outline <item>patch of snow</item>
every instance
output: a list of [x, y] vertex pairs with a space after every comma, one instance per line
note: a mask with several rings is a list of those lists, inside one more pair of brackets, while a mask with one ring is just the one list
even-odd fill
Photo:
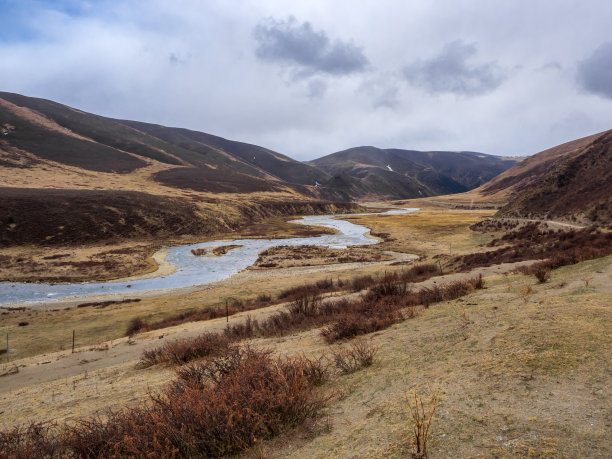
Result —
[[390, 165], [388, 165], [386, 166], [389, 171], [393, 171], [393, 170]]

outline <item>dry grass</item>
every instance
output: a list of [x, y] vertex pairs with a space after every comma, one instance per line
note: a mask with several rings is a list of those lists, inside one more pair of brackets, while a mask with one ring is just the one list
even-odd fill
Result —
[[275, 247], [262, 251], [254, 265], [248, 269], [255, 269], [284, 268], [298, 266], [315, 266], [340, 263], [371, 262], [390, 261], [394, 258], [371, 248], [353, 247], [345, 249], [332, 249], [325, 247], [321, 247], [308, 245], [306, 246], [281, 246]]
[[419, 459], [428, 457], [428, 446], [430, 439], [430, 431], [431, 425], [437, 405], [438, 394], [434, 394], [430, 402], [430, 406], [426, 412], [422, 397], [417, 396], [416, 390], [414, 393], [414, 402], [412, 402], [412, 397], [408, 397], [407, 402], [410, 411], [412, 424], [412, 437], [409, 441], [413, 448], [413, 457]]
[[[537, 284], [533, 278], [518, 274], [509, 277], [515, 286], [530, 280], [534, 291], [528, 303], [524, 303], [517, 289], [506, 292], [507, 280], [500, 276], [487, 282], [488, 288], [476, 292], [464, 299], [442, 303], [424, 311], [414, 319], [375, 334], [372, 343], [379, 346], [378, 359], [372, 369], [344, 377], [341, 397], [328, 408], [334, 413], [333, 429], [313, 439], [287, 442], [276, 441], [268, 451], [268, 457], [353, 457], [357, 451], [360, 457], [407, 457], [414, 451], [405, 438], [411, 422], [406, 410], [405, 393], [439, 393], [438, 406], [432, 425], [434, 429], [428, 450], [431, 457], [608, 457], [612, 449], [608, 431], [611, 364], [607, 356], [612, 352], [612, 339], [607, 331], [612, 325], [612, 317], [607, 304], [611, 291], [612, 257], [554, 270], [550, 283]], [[458, 323], [457, 310], [469, 313], [470, 323]], [[304, 341], [294, 341], [276, 346], [294, 347], [309, 343], [305, 336]], [[589, 288], [585, 288], [581, 277], [594, 272]], [[566, 281], [566, 287], [556, 287]]]
[[[554, 270], [550, 282], [538, 285], [533, 278], [518, 274], [486, 280], [488, 288], [454, 301], [444, 302], [423, 311], [416, 318], [372, 334], [371, 343], [379, 349], [372, 367], [342, 377], [333, 385], [336, 398], [330, 402], [328, 428], [322, 427], [314, 436], [308, 433], [284, 436], [265, 444], [262, 448], [267, 457], [345, 457], [359, 452], [360, 457], [405, 457], [413, 452], [406, 440], [409, 418], [406, 413], [405, 392], [428, 393], [438, 391], [440, 395], [429, 452], [434, 457], [500, 456], [607, 457], [612, 449], [607, 430], [610, 363], [607, 357], [612, 351], [612, 342], [607, 331], [612, 325], [607, 299], [611, 295], [612, 256]], [[146, 380], [168, 381], [168, 372], [163, 366], [137, 371], [125, 366], [104, 383], [92, 374], [73, 391], [69, 382], [46, 387], [47, 404], [35, 401], [45, 392], [34, 387], [0, 400], [0, 411], [21, 401], [32, 419], [59, 418], [76, 412], [87, 414], [96, 404], [136, 402], [135, 394], [126, 399], [112, 395], [114, 390], [131, 386], [127, 379], [142, 374], [141, 397], [146, 397]], [[299, 354], [318, 355], [327, 347], [315, 329], [282, 338], [258, 339], [255, 345], [273, 348], [285, 355]], [[529, 281], [533, 292], [526, 304], [521, 298], [518, 286]], [[70, 394], [79, 398], [66, 407], [66, 397]], [[90, 383], [90, 390], [81, 392], [81, 384]], [[29, 419], [13, 411], [12, 418]], [[582, 279], [587, 276], [591, 278], [588, 288]], [[53, 404], [49, 392], [57, 390]], [[460, 320], [465, 313], [470, 321]]]
[[226, 349], [221, 358], [182, 368], [177, 373], [177, 377], [160, 394], [152, 394], [147, 405], [107, 413], [104, 417], [83, 418], [73, 425], [50, 425], [32, 424], [25, 428], [19, 427], [0, 433], [0, 457], [123, 457], [128, 456], [149, 457], [153, 451], [156, 457], [222, 457], [244, 450], [264, 439], [277, 435], [284, 430], [315, 416], [326, 401], [313, 390], [318, 377], [311, 379], [309, 370], [319, 364], [306, 358], [290, 359], [274, 358], [271, 353], [246, 347]]
[[426, 205], [420, 211], [406, 215], [371, 216], [367, 215], [347, 218], [352, 222], [368, 226], [373, 234], [383, 234], [384, 242], [376, 246], [378, 249], [409, 253], [415, 253], [421, 256], [454, 255], [468, 253], [480, 244], [490, 241], [490, 237], [470, 230], [471, 225], [494, 214], [495, 210], [456, 210]]
[[[610, 364], [612, 319], [608, 305], [611, 293], [612, 265], [611, 256], [553, 270], [549, 281], [540, 284], [531, 276], [516, 274], [487, 279], [487, 289], [422, 310], [414, 319], [396, 324], [368, 335], [378, 352], [372, 366], [355, 373], [346, 374], [333, 383], [334, 398], [330, 403], [326, 426], [289, 433], [265, 443], [258, 451], [268, 457], [405, 457], [413, 453], [405, 435], [410, 422], [405, 403], [405, 393], [440, 393], [429, 451], [432, 457], [520, 457], [537, 456], [568, 457], [609, 457], [612, 447], [609, 437]], [[164, 365], [137, 371], [125, 364], [116, 369], [90, 375], [72, 389], [72, 380], [60, 380], [44, 385], [35, 385], [0, 395], [0, 411], [8, 412], [5, 422], [74, 417], [74, 413], [86, 415], [108, 405], [136, 404], [146, 396], [148, 386], [159, 387], [171, 377]], [[180, 311], [199, 305], [215, 307], [222, 295], [254, 298], [263, 291], [275, 298], [282, 290], [302, 283], [288, 277], [245, 286], [233, 286], [169, 298], [146, 299], [129, 307], [139, 316], [164, 318], [175, 304]], [[275, 337], [254, 339], [253, 345], [273, 349], [284, 355], [318, 356], [328, 347], [317, 328]], [[95, 318], [87, 312], [98, 313], [102, 322], [121, 319], [117, 331], [122, 334], [132, 314], [117, 305], [98, 310], [91, 308], [57, 312], [55, 327], [61, 326], [60, 319], [78, 320], [83, 326]], [[24, 310], [0, 316], [0, 320], [10, 320], [11, 333], [45, 329]], [[358, 272], [340, 271], [340, 277], [376, 276], [378, 267], [367, 267]], [[330, 278], [323, 272], [312, 279], [312, 283]], [[27, 327], [18, 327], [19, 320], [31, 322]], [[98, 340], [104, 335], [91, 328]], [[465, 222], [456, 229], [463, 235]], [[443, 232], [435, 236], [438, 241], [444, 240]], [[142, 378], [137, 385], [130, 382], [136, 378]], [[23, 340], [25, 346], [37, 345]], [[28, 339], [36, 342], [32, 333]]]

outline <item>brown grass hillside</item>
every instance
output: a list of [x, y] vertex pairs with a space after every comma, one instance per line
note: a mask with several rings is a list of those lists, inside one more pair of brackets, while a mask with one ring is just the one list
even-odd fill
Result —
[[538, 180], [529, 185], [516, 189], [510, 202], [500, 210], [500, 216], [516, 216], [534, 218], [561, 218], [579, 221], [606, 224], [612, 223], [612, 131], [608, 131], [568, 154], [560, 157], [545, 171], [539, 174]]

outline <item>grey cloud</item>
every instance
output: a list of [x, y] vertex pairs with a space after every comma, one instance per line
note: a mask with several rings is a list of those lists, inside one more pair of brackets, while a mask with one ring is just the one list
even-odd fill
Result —
[[399, 87], [397, 83], [397, 79], [395, 75], [385, 74], [378, 77], [368, 79], [361, 84], [358, 90], [361, 94], [367, 96], [370, 101], [373, 108], [381, 108], [396, 109], [400, 104]]
[[540, 72], [549, 70], [562, 71], [563, 67], [559, 62], [555, 61], [551, 61], [537, 68], [536, 71]]
[[307, 87], [308, 92], [307, 95], [309, 99], [318, 99], [322, 98], [327, 90], [328, 86], [325, 81], [318, 79], [314, 79], [316, 80], [309, 81]]
[[270, 18], [257, 25], [254, 30], [254, 36], [258, 43], [255, 55], [262, 60], [279, 62], [298, 67], [302, 73], [308, 74], [320, 72], [332, 75], [346, 75], [363, 71], [367, 66], [369, 62], [362, 49], [350, 41], [344, 41], [337, 39], [331, 41], [324, 31], [316, 31], [308, 21], [299, 25], [293, 16], [286, 21], [280, 21]]
[[577, 79], [580, 85], [587, 91], [612, 99], [612, 42], [607, 42], [598, 47], [591, 56], [579, 63], [577, 74]]
[[476, 54], [476, 47], [471, 44], [466, 44], [460, 41], [455, 41], [446, 45], [438, 56], [428, 60], [420, 60], [404, 68], [404, 77], [413, 84], [424, 88], [433, 93], [451, 93], [467, 95], [476, 95], [483, 94], [497, 88], [505, 78], [496, 62], [490, 62], [479, 65], [470, 65], [467, 61]]

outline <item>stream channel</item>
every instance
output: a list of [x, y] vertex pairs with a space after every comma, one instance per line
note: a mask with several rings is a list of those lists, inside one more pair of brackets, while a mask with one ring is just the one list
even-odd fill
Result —
[[[169, 275], [138, 280], [53, 284], [0, 282], [0, 305], [12, 305], [17, 306], [21, 303], [47, 303], [62, 299], [79, 299], [94, 295], [125, 294], [199, 286], [228, 278], [254, 264], [261, 251], [277, 246], [294, 246], [313, 245], [332, 248], [344, 248], [348, 246], [377, 244], [376, 240], [365, 235], [370, 231], [367, 227], [336, 218], [362, 214], [350, 214], [346, 215], [307, 216], [292, 222], [299, 224], [335, 228], [339, 234], [299, 238], [267, 239], [244, 239], [213, 241], [201, 243], [168, 247], [166, 260], [177, 267], [176, 271]], [[220, 245], [242, 245], [220, 256], [196, 256], [191, 253], [191, 249], [222, 246]], [[366, 215], [384, 215], [408, 213], [419, 209], [407, 208]]]

